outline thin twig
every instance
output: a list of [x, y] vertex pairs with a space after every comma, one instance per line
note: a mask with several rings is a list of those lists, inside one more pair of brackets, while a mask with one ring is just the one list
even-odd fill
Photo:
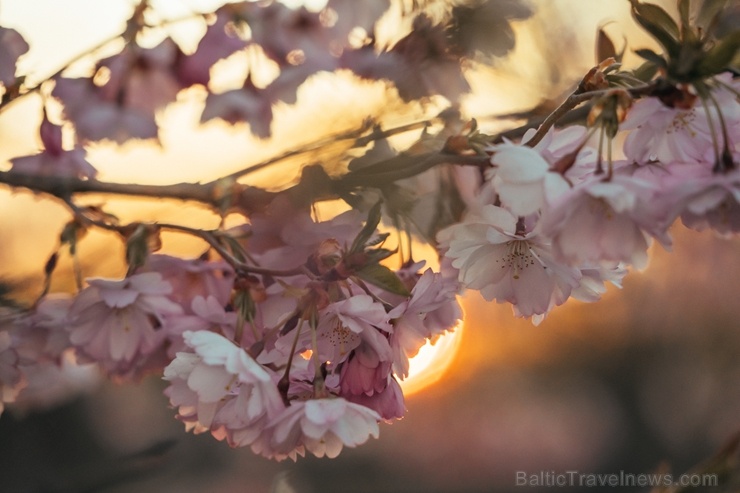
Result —
[[[608, 89], [586, 92], [584, 93], [577, 89], [550, 114], [544, 120], [537, 130], [534, 136], [524, 144], [532, 148], [541, 141], [553, 125], [559, 121], [567, 114], [581, 104], [598, 97], [606, 95], [614, 89]], [[638, 97], [646, 95], [654, 89], [656, 82], [645, 84], [646, 85], [625, 89], [634, 97]]]
[[355, 139], [355, 141], [350, 148], [358, 148], [365, 147], [368, 143], [395, 135], [426, 127], [430, 124], [430, 120], [422, 120], [386, 130], [376, 130], [367, 135], [361, 135], [368, 131], [368, 122], [360, 128], [340, 133], [305, 145], [239, 170], [230, 174], [212, 181], [212, 183], [236, 180], [249, 174], [259, 171], [282, 161], [298, 156], [319, 150], [326, 146], [339, 141]]

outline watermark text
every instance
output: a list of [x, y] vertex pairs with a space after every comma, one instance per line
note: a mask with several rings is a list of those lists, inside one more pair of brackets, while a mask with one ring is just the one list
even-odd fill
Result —
[[515, 476], [515, 485], [533, 487], [654, 487], [658, 486], [669, 487], [673, 486], [710, 487], [718, 485], [718, 478], [716, 474], [684, 474], [677, 476], [671, 474], [651, 473], [632, 473], [621, 471], [614, 473], [586, 473], [574, 470], [560, 472], [554, 471], [540, 471], [536, 472], [516, 471]]

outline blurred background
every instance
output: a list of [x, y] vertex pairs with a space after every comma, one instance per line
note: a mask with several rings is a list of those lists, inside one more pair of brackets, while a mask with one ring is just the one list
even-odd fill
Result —
[[[381, 428], [381, 437], [331, 460], [308, 458], [278, 464], [255, 456], [248, 450], [232, 449], [208, 436], [186, 435], [162, 393], [165, 384], [155, 376], [132, 386], [105, 382], [54, 407], [7, 410], [0, 419], [0, 491], [4, 493], [262, 492], [455, 493], [542, 491], [552, 488], [515, 487], [515, 472], [648, 473], [667, 467], [678, 475], [713, 454], [740, 429], [740, 307], [738, 292], [740, 240], [689, 231], [679, 224], [673, 228], [673, 253], [654, 246], [647, 270], [628, 274], [622, 290], [612, 289], [595, 305], [572, 301], [552, 312], [540, 326], [513, 317], [509, 306], [487, 303], [474, 293], [463, 298], [466, 320], [450, 350], [433, 364], [447, 369], [438, 381], [419, 379], [407, 399], [407, 417]], [[343, 77], [319, 76], [308, 82], [294, 107], [278, 108], [273, 138], [266, 142], [251, 139], [246, 130], [211, 124], [201, 128], [189, 123], [197, 113], [192, 104], [177, 104], [163, 114], [163, 145], [93, 146], [88, 155], [105, 180], [168, 183], [209, 179], [337, 130], [356, 127], [367, 114], [385, 115], [391, 123], [415, 118], [420, 110], [406, 107], [378, 85], [363, 85]], [[526, 110], [564, 94], [593, 65], [596, 30], [603, 25], [619, 48], [629, 39], [625, 64], [637, 61], [629, 50], [651, 44], [633, 28], [627, 0], [600, 1], [586, 0], [497, 0], [517, 43], [491, 34], [491, 42], [503, 44], [492, 64], [470, 66], [468, 75], [475, 92], [464, 100], [463, 111], [494, 131], [502, 124], [491, 116]], [[42, 79], [79, 53], [120, 31], [132, 7], [126, 0], [3, 0], [0, 4], [0, 25], [19, 30], [32, 46], [20, 69]], [[0, 277], [17, 282], [19, 292], [37, 292], [44, 260], [55, 247], [59, 230], [69, 217], [62, 206], [25, 192], [0, 191]], [[0, 160], [37, 151], [40, 101], [31, 98], [0, 116]], [[183, 216], [213, 226], [217, 218], [206, 210], [174, 203], [106, 199], [106, 205], [124, 219], [176, 221]], [[120, 258], [107, 235], [93, 233], [81, 244], [83, 267], [99, 274], [121, 272]], [[221, 2], [160, 0], [151, 3], [169, 16], [217, 7]], [[166, 237], [165, 250], [172, 253], [192, 253], [197, 245]], [[619, 488], [584, 488], [583, 491], [647, 491], [647, 489]], [[177, 26], [184, 45], [188, 42], [188, 26]]]

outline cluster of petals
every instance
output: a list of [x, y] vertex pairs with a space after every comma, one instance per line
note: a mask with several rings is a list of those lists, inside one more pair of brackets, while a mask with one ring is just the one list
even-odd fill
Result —
[[386, 334], [392, 332], [392, 327], [389, 322], [389, 316], [382, 304], [376, 301], [369, 295], [361, 294], [330, 304], [319, 312], [319, 322], [316, 331], [320, 339], [318, 346], [319, 358], [337, 364], [347, 359], [350, 352], [359, 346], [361, 342], [368, 344], [378, 355], [382, 361], [391, 361], [391, 350]]
[[73, 297], [63, 294], [47, 295], [38, 302], [32, 311], [18, 311], [0, 322], [3, 326], [0, 330], [0, 401], [10, 403], [15, 411], [46, 408], [58, 404], [94, 387], [99, 381], [99, 373], [96, 364], [79, 364], [71, 346], [67, 329], [69, 308]]
[[66, 176], [82, 178], [94, 178], [98, 171], [85, 159], [86, 152], [83, 148], [77, 147], [71, 150], [65, 150], [62, 145], [62, 127], [51, 123], [45, 115], [40, 127], [40, 134], [43, 147], [43, 151], [35, 155], [18, 157], [11, 160], [12, 167], [11, 171], [40, 176]]
[[187, 351], [179, 352], [164, 371], [164, 379], [171, 383], [165, 391], [170, 400], [171, 405], [178, 408], [178, 418], [186, 423], [186, 427], [197, 433], [210, 431], [217, 439], [226, 439], [231, 446], [246, 446], [258, 439], [268, 422], [279, 415], [285, 406], [279, 393], [274, 375], [248, 355], [246, 351], [221, 335], [210, 331], [185, 331], [184, 338]]
[[70, 339], [83, 359], [99, 363], [103, 369], [114, 375], [124, 375], [147, 369], [148, 365], [153, 364], [156, 356], [163, 349], [167, 334], [163, 327], [166, 315], [182, 314], [182, 307], [168, 297], [172, 292], [172, 286], [159, 273], [149, 272], [131, 276], [122, 280], [90, 279], [87, 287], [78, 294], [70, 309]]
[[18, 365], [18, 355], [14, 346], [14, 342], [13, 338], [8, 330], [0, 330], [0, 415], [3, 411], [6, 403], [13, 403], [25, 382], [22, 381], [22, 375]]
[[327, 397], [302, 401], [294, 401], [275, 419], [269, 424], [264, 437], [255, 451], [263, 455], [280, 460], [289, 457], [295, 458], [297, 453], [301, 454], [305, 449], [318, 457], [335, 458], [345, 446], [352, 447], [363, 444], [371, 437], [378, 438], [380, 416], [374, 411], [364, 406], [350, 402], [340, 397]]
[[[620, 128], [624, 131], [630, 131], [624, 143], [624, 152], [627, 158], [639, 163], [658, 161], [665, 164], [678, 163], [714, 163], [716, 158], [713, 140], [717, 140], [720, 147], [724, 142], [723, 134], [720, 130], [723, 122], [731, 139], [728, 145], [732, 149], [740, 143], [740, 105], [737, 101], [737, 90], [740, 85], [727, 73], [716, 78], [717, 87], [712, 90], [712, 98], [703, 105], [698, 98], [691, 108], [669, 107], [657, 98], [645, 98], [635, 102]], [[727, 87], [734, 87], [735, 93]], [[717, 111], [721, 111], [721, 119]]]
[[491, 161], [495, 168], [488, 169], [486, 177], [497, 194], [503, 206], [517, 216], [526, 216], [534, 213], [545, 207], [547, 200], [551, 201], [568, 188], [568, 184], [561, 174], [551, 171], [551, 166], [538, 151], [530, 147], [508, 143], [491, 147], [493, 154]]
[[[646, 267], [649, 242], [648, 229], [658, 225], [661, 221], [652, 218], [650, 200], [657, 193], [650, 183], [631, 176], [616, 175], [606, 182], [597, 175], [577, 185], [561, 196], [544, 215], [542, 223], [542, 232], [551, 238], [553, 250], [557, 257], [572, 265], [577, 265], [622, 262], [632, 265], [639, 269]], [[666, 244], [669, 240], [664, 235], [660, 235]]]
[[428, 340], [432, 340], [446, 331], [452, 330], [462, 317], [462, 311], [456, 297], [460, 289], [457, 279], [444, 276], [427, 269], [418, 279], [412, 289], [410, 298], [400, 303], [389, 313], [393, 326], [393, 333], [390, 339], [393, 352], [393, 369], [396, 376], [401, 379], [407, 378], [409, 369], [409, 361]]
[[707, 167], [701, 164], [674, 164], [667, 169], [667, 175], [662, 181], [664, 186], [660, 196], [669, 209], [672, 218], [679, 216], [686, 227], [700, 231], [710, 228], [719, 235], [726, 236], [740, 232], [740, 168], [721, 173], [714, 173]]
[[16, 76], [16, 63], [19, 57], [28, 51], [29, 46], [20, 33], [15, 30], [10, 28], [0, 27], [0, 44], [3, 48], [0, 52], [0, 81], [6, 88], [10, 86], [15, 82]]
[[459, 281], [468, 288], [478, 290], [486, 300], [511, 303], [519, 315], [526, 317], [545, 314], [553, 307], [565, 302], [573, 288], [577, 287], [581, 275], [578, 270], [555, 261], [549, 240], [534, 231], [517, 231], [517, 218], [504, 208], [486, 204], [477, 212], [467, 215], [462, 222], [442, 230], [438, 236], [440, 247], [452, 261], [451, 266], [459, 271]]
[[107, 139], [120, 143], [132, 139], [153, 139], [158, 137], [158, 127], [155, 121], [155, 112], [175, 100], [177, 94], [182, 87], [176, 76], [176, 72], [180, 49], [171, 39], [167, 39], [153, 48], [144, 48], [131, 44], [118, 54], [99, 61], [95, 78], [58, 78], [52, 94], [63, 102], [65, 116], [74, 123], [78, 139], [82, 141], [97, 141]]
[[326, 456], [335, 457], [344, 446], [353, 447], [363, 443], [371, 436], [377, 437], [380, 415], [368, 407], [350, 402], [340, 397], [329, 396], [304, 399], [294, 399], [286, 406], [278, 390], [278, 376], [255, 360], [242, 348], [223, 336], [210, 331], [189, 331], [184, 334], [187, 350], [179, 353], [164, 371], [164, 378], [171, 384], [165, 391], [172, 406], [178, 409], [178, 418], [186, 424], [186, 428], [196, 433], [209, 432], [219, 440], [225, 439], [232, 447], [250, 446], [256, 453], [279, 460], [304, 454], [306, 450], [319, 457]]

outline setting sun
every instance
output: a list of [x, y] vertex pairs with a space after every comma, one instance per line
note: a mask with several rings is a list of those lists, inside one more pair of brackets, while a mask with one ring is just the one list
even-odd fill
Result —
[[463, 324], [461, 320], [452, 330], [439, 337], [434, 343], [428, 341], [410, 361], [410, 368], [408, 377], [400, 383], [405, 395], [411, 395], [439, 381], [455, 359], [462, 339]]

